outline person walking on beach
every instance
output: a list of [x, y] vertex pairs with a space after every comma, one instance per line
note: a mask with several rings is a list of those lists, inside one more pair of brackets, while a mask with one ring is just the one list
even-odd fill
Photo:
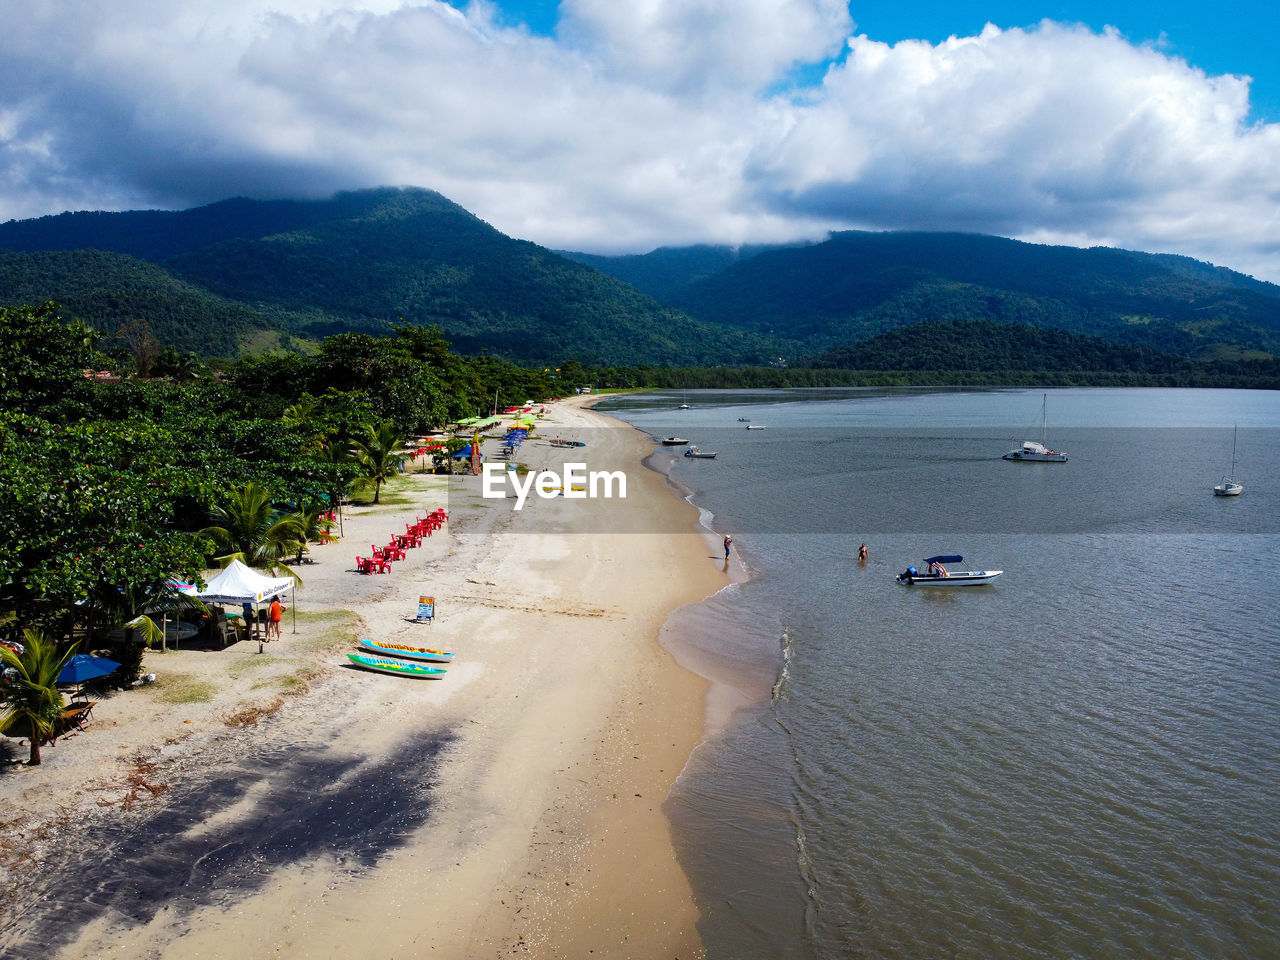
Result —
[[732, 536], [726, 534], [723, 541], [725, 559], [727, 561], [730, 556], [733, 542]]
[[267, 639], [280, 639], [281, 635], [281, 626], [282, 614], [285, 609], [280, 602], [278, 595], [272, 598], [269, 612], [267, 635]]

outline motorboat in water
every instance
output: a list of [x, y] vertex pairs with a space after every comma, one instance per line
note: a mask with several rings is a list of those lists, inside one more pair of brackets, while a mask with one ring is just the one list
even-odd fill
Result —
[[681, 403], [683, 404], [678, 405], [677, 409], [691, 409], [690, 405], [686, 403]]
[[717, 456], [717, 452], [705, 452], [695, 445], [691, 445], [684, 451], [684, 457], [689, 458], [713, 459]]
[[748, 424], [746, 427], [747, 430], [761, 430], [765, 429], [765, 425]]
[[680, 446], [688, 444], [688, 440], [675, 436], [662, 438], [661, 443], [666, 446]]
[[1066, 462], [1068, 458], [1066, 454], [1049, 448], [1044, 443], [1047, 424], [1047, 395], [1043, 395], [1042, 404], [1042, 428], [1040, 442], [1023, 440], [1020, 446], [1003, 455], [1002, 459], [1009, 461], [1032, 462]]
[[1231, 473], [1222, 479], [1221, 483], [1213, 487], [1213, 495], [1218, 496], [1239, 496], [1243, 491], [1243, 485], [1233, 479], [1236, 465], [1236, 440], [1238, 431], [1238, 427], [1233, 432], [1233, 447]]
[[959, 555], [940, 555], [924, 559], [925, 571], [921, 572], [914, 566], [910, 566], [896, 577], [897, 582], [910, 586], [914, 585], [943, 586], [951, 587], [989, 584], [1002, 575], [1003, 570], [949, 570], [944, 564], [957, 564], [963, 562], [963, 557]]
[[741, 422], [744, 423], [750, 422], [750, 418], [743, 417], [739, 417], [737, 422]]

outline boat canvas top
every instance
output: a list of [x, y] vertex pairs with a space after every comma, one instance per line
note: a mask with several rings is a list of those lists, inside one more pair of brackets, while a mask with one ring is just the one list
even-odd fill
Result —
[[949, 564], [962, 562], [964, 558], [960, 555], [939, 555], [937, 556], [925, 558], [923, 562], [927, 564], [934, 563]]

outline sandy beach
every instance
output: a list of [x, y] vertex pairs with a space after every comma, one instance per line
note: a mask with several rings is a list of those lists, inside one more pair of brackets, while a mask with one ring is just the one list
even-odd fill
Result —
[[[1, 738], [0, 829], [0, 956], [98, 957], [681, 957], [701, 957], [693, 895], [676, 859], [662, 802], [703, 732], [706, 684], [678, 665], [657, 641], [668, 613], [728, 583], [718, 545], [697, 530], [697, 513], [640, 461], [653, 447], [643, 435], [574, 399], [555, 403], [515, 459], [534, 470], [575, 460], [627, 474], [625, 500], [534, 499], [519, 513], [509, 500], [481, 500], [478, 477], [461, 494], [430, 474], [408, 473], [375, 505], [357, 505], [345, 516], [340, 543], [315, 547], [278, 642], [240, 642], [222, 650], [148, 651], [145, 666], [157, 683], [101, 699], [88, 727], [45, 749], [42, 767], [25, 767], [27, 745]], [[344, 665], [358, 636], [453, 650], [457, 656], [442, 679], [420, 680], [364, 672]], [[451, 509], [450, 523], [384, 575], [360, 575], [353, 560], [439, 505]], [[687, 520], [685, 534], [631, 532], [659, 513]], [[438, 618], [431, 626], [411, 622], [420, 594], [436, 597]], [[552, 436], [589, 440], [585, 448], [559, 449], [535, 438]]]

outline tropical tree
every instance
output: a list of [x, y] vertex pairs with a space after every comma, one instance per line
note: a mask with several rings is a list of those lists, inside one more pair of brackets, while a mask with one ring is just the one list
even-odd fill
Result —
[[275, 507], [267, 490], [253, 481], [234, 491], [225, 503], [214, 505], [209, 512], [215, 524], [203, 529], [199, 534], [213, 541], [221, 553], [214, 557], [224, 567], [234, 559], [251, 566], [294, 577], [300, 586], [302, 580], [283, 562], [283, 558], [297, 554], [306, 541], [304, 523], [299, 514], [280, 510]]
[[5, 669], [3, 687], [4, 713], [0, 715], [0, 731], [26, 720], [31, 742], [30, 766], [41, 764], [40, 742], [53, 731], [64, 706], [63, 697], [56, 685], [59, 674], [76, 649], [75, 643], [65, 654], [59, 655], [56, 643], [46, 639], [42, 633], [27, 629], [24, 633], [23, 653], [19, 654], [7, 646], [0, 644], [0, 661]]
[[12, 413], [34, 412], [51, 403], [83, 389], [85, 385], [83, 370], [92, 359], [92, 351], [81, 328], [71, 329], [58, 318], [58, 307], [51, 302], [40, 306], [0, 307], [0, 408]]
[[363, 474], [355, 482], [364, 488], [373, 487], [375, 505], [379, 502], [381, 485], [403, 470], [404, 457], [401, 451], [405, 444], [405, 437], [399, 433], [392, 422], [384, 420], [377, 424], [367, 424], [361, 435], [353, 440], [355, 459]]
[[[327, 505], [311, 504], [303, 507], [296, 515], [300, 522], [302, 528], [304, 543], [328, 543], [337, 542], [338, 538], [330, 532], [330, 522], [325, 516], [331, 511]], [[296, 561], [301, 561], [303, 545], [299, 545]]]

